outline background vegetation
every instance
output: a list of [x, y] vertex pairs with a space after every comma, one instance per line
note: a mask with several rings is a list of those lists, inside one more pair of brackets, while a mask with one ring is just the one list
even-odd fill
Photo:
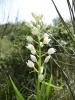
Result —
[[[31, 74], [31, 69], [28, 68], [26, 64], [27, 59], [29, 58], [28, 51], [25, 46], [26, 46], [26, 36], [31, 35], [31, 24], [35, 26], [35, 23], [33, 22], [30, 24], [26, 22], [18, 22], [14, 24], [12, 23], [8, 23], [0, 25], [0, 100], [16, 100], [15, 94], [9, 79], [9, 75], [11, 76], [18, 89], [19, 89], [25, 99], [26, 100], [29, 95], [33, 94], [34, 88], [34, 82], [33, 78], [34, 76], [32, 72]], [[75, 33], [75, 25], [74, 27], [75, 18], [73, 14], [71, 16], [71, 21], [66, 21], [65, 23], [56, 6], [55, 7], [59, 15], [59, 18], [54, 19], [53, 24], [54, 25], [47, 25], [42, 22], [38, 22], [41, 26], [41, 32], [48, 32], [52, 40], [50, 44], [52, 47], [56, 48], [57, 52], [56, 53], [53, 57], [53, 59], [50, 63], [50, 70], [52, 70], [53, 79], [53, 83], [58, 85], [61, 84], [63, 85], [63, 89], [59, 90], [53, 89], [52, 87], [50, 94], [50, 100], [75, 100], [74, 97], [75, 99]], [[69, 3], [69, 0], [67, 0], [68, 5], [69, 7], [70, 13], [71, 15], [71, 10], [72, 10]], [[48, 69], [48, 73], [50, 73], [49, 71]], [[74, 7], [73, 9], [75, 9]]]
[[[32, 70], [28, 68], [26, 64], [26, 62], [29, 56], [28, 54], [28, 50], [25, 48], [26, 44], [26, 37], [27, 35], [31, 35], [31, 27], [28, 23], [24, 22], [21, 23], [15, 23], [17, 24], [8, 23], [4, 25], [0, 25], [0, 99], [3, 100], [15, 100], [15, 97], [14, 92], [11, 85], [9, 80], [8, 75], [12, 75], [11, 76], [15, 83], [18, 88], [25, 98], [27, 98], [28, 95], [32, 94], [33, 90], [33, 74], [29, 72]], [[74, 45], [71, 40], [70, 37], [64, 27], [60, 19], [61, 18], [58, 18], [54, 20], [54, 24], [52, 25], [48, 25], [48, 26], [44, 24], [41, 25], [42, 28], [40, 29], [44, 32], [48, 32], [50, 35], [52, 39], [51, 43], [49, 44], [56, 48], [57, 52], [54, 57], [54, 58], [56, 62], [50, 62], [51, 65], [52, 63], [52, 71], [54, 78], [54, 83], [57, 84], [63, 84], [63, 90], [57, 92], [57, 90], [51, 90], [54, 91], [50, 94], [50, 98], [54, 99], [52, 100], [57, 100], [54, 98], [62, 98], [62, 100], [70, 100], [71, 98], [71, 94], [67, 86], [64, 78], [62, 74], [63, 73], [59, 71], [57, 66], [59, 65], [66, 73], [70, 81], [69, 80], [70, 88], [71, 86], [73, 92], [75, 92], [75, 73], [74, 67], [75, 63], [74, 51], [75, 53], [74, 46]], [[66, 23], [71, 31], [73, 31], [71, 22], [66, 22]], [[5, 30], [5, 28], [7, 24], [7, 28]]]

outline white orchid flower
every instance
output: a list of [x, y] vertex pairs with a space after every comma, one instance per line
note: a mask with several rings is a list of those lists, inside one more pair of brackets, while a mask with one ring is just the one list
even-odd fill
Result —
[[28, 44], [28, 46], [26, 46], [31, 52], [32, 54], [36, 54], [36, 51], [33, 45], [32, 44]]
[[44, 61], [44, 63], [48, 63], [49, 60], [51, 56], [50, 55], [46, 57]]
[[49, 37], [44, 37], [44, 39], [43, 43], [45, 44], [49, 44], [49, 43], [51, 39], [47, 38]]
[[37, 62], [37, 60], [35, 56], [34, 55], [30, 55], [31, 59], [33, 62]]
[[34, 63], [30, 60], [29, 59], [27, 63], [26, 61], [27, 66], [31, 68], [34, 68]]
[[44, 75], [43, 74], [39, 74], [39, 78], [38, 76], [39, 80], [39, 81], [43, 81], [44, 77]]
[[33, 38], [31, 36], [27, 36], [27, 38], [26, 38], [28, 42], [32, 43], [33, 42]]
[[32, 29], [32, 34], [34, 35], [38, 35], [39, 31], [38, 28], [34, 27]]
[[56, 51], [57, 50], [53, 48], [49, 48], [51, 49], [48, 49], [48, 54], [50, 55], [55, 53]]

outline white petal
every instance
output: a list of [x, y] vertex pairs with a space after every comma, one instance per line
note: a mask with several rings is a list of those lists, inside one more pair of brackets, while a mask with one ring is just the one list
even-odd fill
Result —
[[41, 82], [44, 78], [44, 75], [43, 74], [39, 74], [39, 79]]
[[35, 56], [34, 55], [30, 55], [31, 59], [33, 62], [37, 62], [37, 60]]
[[48, 51], [49, 56], [50, 55], [55, 53], [57, 51], [53, 48], [50, 48]]
[[44, 63], [48, 63], [49, 60], [51, 56], [50, 55], [46, 57], [44, 61]]
[[38, 28], [34, 27], [32, 29], [32, 34], [34, 35], [38, 35], [39, 31]]
[[27, 36], [27, 38], [26, 38], [28, 42], [32, 43], [33, 42], [33, 38], [31, 36]]
[[31, 52], [34, 56], [36, 54], [36, 50], [34, 49], [32, 49]]
[[36, 54], [36, 51], [33, 45], [31, 44], [27, 44], [29, 45], [25, 47], [28, 48], [31, 52], [32, 54]]
[[28, 44], [28, 46], [26, 46], [30, 51], [32, 47], [33, 49], [34, 47], [32, 44]]
[[51, 39], [47, 38], [49, 37], [44, 37], [44, 44], [48, 44], [49, 43]]
[[50, 36], [46, 33], [45, 32], [44, 37], [48, 37]]
[[30, 60], [28, 60], [27, 65], [28, 67], [33, 68], [34, 68], [34, 63]]

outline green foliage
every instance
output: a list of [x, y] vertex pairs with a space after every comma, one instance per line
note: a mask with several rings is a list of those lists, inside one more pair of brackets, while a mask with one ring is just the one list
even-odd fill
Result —
[[5, 36], [2, 38], [0, 38], [0, 55], [1, 53], [0, 59], [7, 59], [7, 56], [8, 58], [11, 54], [13, 50], [12, 46], [13, 46], [10, 40]]

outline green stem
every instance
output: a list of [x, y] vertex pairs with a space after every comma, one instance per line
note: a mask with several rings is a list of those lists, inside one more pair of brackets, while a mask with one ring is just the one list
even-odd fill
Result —
[[38, 49], [39, 53], [38, 56], [39, 54], [38, 66], [38, 74], [37, 87], [37, 94], [38, 92], [37, 96], [37, 100], [40, 100], [40, 84], [39, 77], [41, 64], [41, 53], [40, 40], [40, 33], [38, 33]]

